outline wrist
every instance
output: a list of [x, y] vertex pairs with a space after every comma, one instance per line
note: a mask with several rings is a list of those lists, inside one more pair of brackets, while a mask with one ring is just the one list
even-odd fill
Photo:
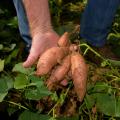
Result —
[[32, 38], [33, 40], [41, 37], [44, 38], [48, 38], [59, 39], [59, 35], [52, 29], [46, 29], [42, 30], [36, 29], [32, 35]]
[[53, 32], [52, 26], [41, 25], [43, 26], [38, 26], [34, 28], [32, 26], [31, 33], [32, 38], [33, 37], [39, 34], [45, 35], [44, 34]]

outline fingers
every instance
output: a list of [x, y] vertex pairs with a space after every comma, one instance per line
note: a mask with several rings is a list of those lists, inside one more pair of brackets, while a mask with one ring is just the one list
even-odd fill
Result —
[[[32, 41], [32, 45], [30, 51], [30, 52], [27, 59], [23, 64], [23, 66], [27, 68], [27, 67], [31, 67], [34, 63], [35, 65], [35, 63], [40, 55], [43, 51], [45, 44], [41, 43], [45, 40], [39, 36], [35, 36]], [[41, 46], [42, 46], [42, 47], [41, 48]]]
[[30, 53], [27, 59], [23, 64], [23, 67], [28, 68], [26, 67], [30, 67], [37, 61], [38, 57], [39, 56], [36, 56], [31, 53]]
[[23, 63], [23, 67], [26, 67], [24, 68], [31, 67], [34, 63], [35, 65], [35, 63], [37, 60], [40, 54], [40, 53], [35, 50], [34, 47], [35, 46], [32, 46], [29, 54], [27, 60]]
[[54, 46], [57, 46], [57, 41], [59, 40], [56, 40], [60, 37], [54, 32], [49, 32], [45, 34], [37, 34], [33, 37], [32, 44], [31, 48], [30, 53], [27, 59], [23, 64], [24, 67], [30, 67], [31, 66], [37, 61], [38, 57], [40, 57], [41, 54], [48, 49]]

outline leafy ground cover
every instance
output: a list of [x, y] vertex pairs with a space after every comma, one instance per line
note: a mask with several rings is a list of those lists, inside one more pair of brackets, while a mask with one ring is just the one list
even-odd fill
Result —
[[[72, 42], [76, 42], [82, 50], [82, 53], [85, 58], [89, 68], [88, 81], [87, 88], [87, 92], [83, 102], [81, 104], [78, 100], [71, 80], [66, 87], [58, 86], [58, 89], [55, 91], [49, 91], [44, 84], [47, 76], [38, 77], [34, 75], [35, 67], [34, 65], [32, 68], [26, 69], [22, 67], [22, 63], [28, 54], [25, 50], [24, 44], [19, 34], [17, 22], [17, 18], [14, 16], [14, 12], [12, 13], [8, 10], [12, 8], [1, 7], [0, 12], [0, 114], [5, 114], [4, 116], [8, 117], [9, 120], [71, 120], [116, 120], [120, 120], [120, 61], [107, 59], [100, 55], [98, 51], [93, 48], [85, 43], [79, 36], [79, 31], [75, 28], [78, 28], [79, 22], [78, 16], [84, 9], [86, 1], [80, 1], [76, 0], [72, 3], [70, 0], [64, 1], [60, 0], [56, 1], [52, 0], [50, 2], [52, 16], [55, 29], [61, 35], [64, 31], [68, 31], [72, 34], [70, 38]], [[108, 36], [108, 45], [112, 45], [113, 51], [118, 57], [120, 54], [120, 21], [119, 10], [118, 10], [110, 32]], [[92, 55], [92, 59], [91, 59], [89, 55]], [[80, 39], [81, 43], [78, 42]], [[75, 18], [73, 22], [73, 17]], [[73, 16], [70, 15], [73, 14]]]

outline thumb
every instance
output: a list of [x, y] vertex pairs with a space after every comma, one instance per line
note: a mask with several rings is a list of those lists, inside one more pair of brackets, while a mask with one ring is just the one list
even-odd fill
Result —
[[33, 47], [31, 47], [31, 49], [27, 59], [23, 64], [23, 67], [27, 67], [25, 68], [30, 67], [37, 61], [37, 60], [39, 56], [39, 54], [37, 54], [37, 53]]

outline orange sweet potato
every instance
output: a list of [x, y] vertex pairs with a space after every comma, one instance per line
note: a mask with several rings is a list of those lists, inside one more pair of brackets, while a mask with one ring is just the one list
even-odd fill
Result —
[[69, 55], [65, 57], [62, 62], [61, 65], [57, 66], [57, 67], [53, 72], [50, 77], [47, 81], [47, 85], [50, 90], [54, 84], [58, 83], [64, 79], [68, 72], [70, 68], [70, 63], [71, 65], [70, 60], [70, 55]]
[[75, 52], [73, 54], [72, 52], [71, 59], [71, 64], [72, 76], [73, 82], [75, 89], [75, 90], [80, 101], [82, 101], [85, 95], [86, 91], [87, 76], [87, 66], [83, 57], [79, 53]]
[[40, 76], [40, 75], [44, 75], [48, 73], [49, 71], [50, 73], [50, 71], [57, 63], [61, 61], [61, 59], [67, 55], [68, 53], [69, 52], [67, 47], [53, 47], [49, 49], [44, 52], [41, 56], [38, 61], [36, 74]]
[[68, 32], [65, 32], [60, 38], [58, 42], [58, 46], [62, 47], [69, 46], [69, 37]]

